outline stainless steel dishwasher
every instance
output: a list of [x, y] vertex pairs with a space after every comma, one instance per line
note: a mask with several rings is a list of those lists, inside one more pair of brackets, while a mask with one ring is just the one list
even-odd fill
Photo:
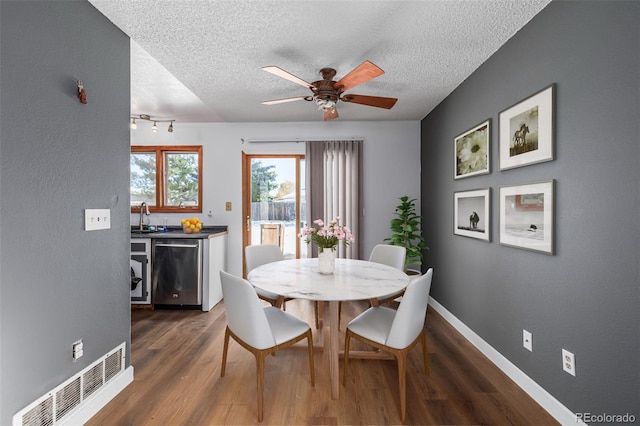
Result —
[[152, 239], [152, 303], [160, 308], [165, 307], [202, 309], [202, 239]]

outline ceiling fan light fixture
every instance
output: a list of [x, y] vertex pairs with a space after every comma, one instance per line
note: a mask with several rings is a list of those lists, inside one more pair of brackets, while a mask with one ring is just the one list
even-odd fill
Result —
[[168, 127], [168, 131], [169, 133], [173, 133], [174, 129], [173, 128], [173, 121], [171, 121], [170, 125]]
[[264, 67], [262, 69], [273, 74], [310, 89], [314, 95], [308, 96], [300, 96], [261, 102], [264, 104], [271, 105], [300, 100], [313, 101], [319, 109], [324, 112], [324, 121], [338, 118], [336, 103], [341, 101], [380, 108], [391, 109], [396, 102], [397, 98], [361, 95], [352, 95], [342, 96], [344, 91], [382, 75], [384, 71], [369, 61], [365, 61], [336, 82], [332, 79], [337, 75], [334, 68], [322, 68], [320, 72], [322, 79], [309, 83], [282, 69], [274, 66]]
[[336, 102], [330, 99], [324, 99], [317, 97], [316, 99], [315, 97], [315, 102], [319, 109], [322, 110], [331, 110], [335, 108], [335, 103]]
[[154, 133], [158, 131], [157, 123], [154, 120], [154, 123], [152, 127], [152, 130]]
[[136, 128], [137, 130], [137, 125], [136, 120], [137, 119], [133, 118], [131, 124], [130, 123], [130, 128], [135, 130]]

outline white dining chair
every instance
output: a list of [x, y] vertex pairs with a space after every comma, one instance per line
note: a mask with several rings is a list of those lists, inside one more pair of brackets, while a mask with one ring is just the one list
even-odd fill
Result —
[[[406, 247], [384, 244], [377, 244], [372, 250], [370, 254], [369, 261], [384, 264], [395, 268], [404, 271], [406, 254]], [[404, 289], [380, 299], [373, 299], [369, 300], [370, 306], [376, 306], [387, 303], [403, 295]], [[341, 321], [342, 301], [339, 304], [339, 325]]]
[[370, 262], [382, 263], [400, 270], [404, 270], [405, 267], [406, 251], [405, 247], [401, 246], [385, 244], [377, 244], [372, 250], [369, 259]]
[[[247, 275], [252, 270], [261, 265], [268, 263], [284, 260], [284, 257], [282, 251], [278, 245], [272, 244], [261, 244], [259, 245], [250, 245], [245, 247], [245, 263]], [[259, 298], [266, 301], [277, 308], [281, 308], [281, 303], [278, 301], [279, 295], [263, 290], [254, 287]]]
[[[255, 268], [264, 264], [284, 260], [284, 257], [279, 246], [274, 244], [261, 244], [259, 245], [251, 245], [245, 247], [245, 264], [247, 274]], [[293, 298], [284, 298], [281, 305], [278, 300], [279, 295], [254, 287], [257, 293], [259, 298], [278, 308], [282, 307], [286, 311], [286, 302]], [[319, 329], [318, 302], [314, 302], [314, 312], [316, 329]]]
[[[370, 255], [369, 261], [387, 265], [403, 271], [405, 270], [406, 248], [402, 246], [383, 244], [377, 244], [373, 249]], [[384, 304], [402, 296], [404, 292], [404, 289], [398, 292], [376, 300], [372, 305], [379, 305]]]
[[406, 361], [408, 353], [418, 342], [422, 341], [422, 346], [425, 374], [429, 374], [427, 343], [425, 324], [426, 313], [433, 272], [431, 267], [425, 274], [410, 282], [397, 310], [382, 306], [371, 307], [352, 320], [347, 327], [345, 339], [343, 385], [346, 386], [348, 372], [350, 339], [354, 338], [383, 351], [391, 353], [397, 359], [400, 399], [400, 411], [401, 419], [404, 423], [406, 415]]
[[[228, 324], [225, 333], [221, 372], [223, 378], [225, 374], [229, 337], [231, 337], [256, 357], [257, 369], [258, 422], [263, 421], [264, 367], [265, 359], [268, 355], [281, 349], [289, 347], [301, 340], [307, 339], [310, 370], [311, 386], [315, 386], [315, 379], [312, 332], [309, 324], [286, 312], [272, 306], [263, 307], [252, 285], [244, 279], [220, 270], [220, 275], [225, 309]], [[290, 365], [284, 370], [289, 371]]]

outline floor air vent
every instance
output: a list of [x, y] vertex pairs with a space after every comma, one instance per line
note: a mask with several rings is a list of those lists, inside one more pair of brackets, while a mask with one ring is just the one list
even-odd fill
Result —
[[92, 395], [124, 370], [125, 342], [68, 380], [35, 401], [13, 416], [13, 426], [53, 426], [62, 424], [67, 416], [80, 406]]

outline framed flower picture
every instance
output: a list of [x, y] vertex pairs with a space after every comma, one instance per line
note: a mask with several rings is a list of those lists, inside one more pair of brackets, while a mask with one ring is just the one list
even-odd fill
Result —
[[491, 119], [487, 120], [473, 127], [454, 139], [454, 179], [458, 179], [478, 175], [490, 173], [490, 125]]
[[499, 204], [500, 212], [500, 243], [504, 245], [553, 254], [554, 226], [554, 180], [535, 183], [501, 187]]
[[486, 241], [490, 241], [490, 188], [481, 189], [454, 193], [454, 234], [479, 239]]
[[548, 87], [500, 113], [499, 120], [500, 131], [499, 148], [500, 170], [504, 170], [552, 160], [554, 159], [554, 113], [555, 83]]

